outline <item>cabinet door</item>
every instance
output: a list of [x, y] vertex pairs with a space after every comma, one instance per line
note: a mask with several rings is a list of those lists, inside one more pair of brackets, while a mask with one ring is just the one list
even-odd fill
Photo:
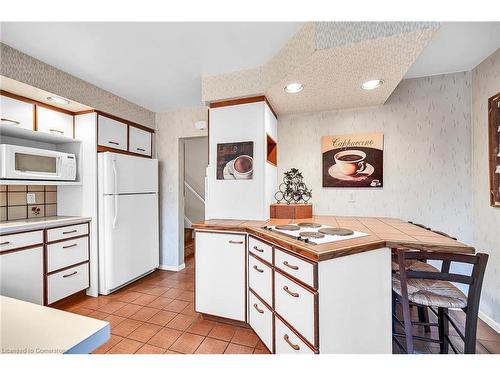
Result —
[[38, 304], [43, 304], [43, 246], [1, 254], [0, 255], [0, 294], [6, 296]]
[[130, 125], [129, 132], [129, 151], [131, 152], [149, 156], [151, 156], [152, 133], [137, 128]]
[[242, 321], [246, 321], [246, 293], [245, 270], [245, 235], [203, 232], [196, 232], [195, 239], [195, 291], [196, 311], [221, 317]]
[[17, 127], [32, 130], [34, 129], [34, 106], [33, 104], [18, 100], [6, 96], [0, 95], [0, 110], [1, 124], [16, 126]]
[[73, 138], [73, 116], [68, 114], [47, 108], [39, 106], [37, 106], [37, 130], [41, 132]]
[[98, 145], [122, 150], [127, 151], [127, 139], [128, 125], [124, 123], [117, 121], [101, 115], [98, 115]]

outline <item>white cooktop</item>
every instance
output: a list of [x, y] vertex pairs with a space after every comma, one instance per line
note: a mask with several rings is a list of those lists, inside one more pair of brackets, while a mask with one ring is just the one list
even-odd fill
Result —
[[[368, 233], [353, 231], [353, 234], [347, 235], [332, 235], [326, 234], [321, 238], [310, 238], [306, 239], [299, 236], [301, 232], [319, 232], [319, 229], [330, 228], [335, 229], [339, 229], [334, 227], [323, 225], [315, 228], [311, 227], [302, 227], [298, 230], [288, 230], [276, 229], [276, 226], [266, 226], [265, 228], [276, 232], [281, 233], [294, 238], [305, 242], [311, 244], [322, 244], [340, 241], [363, 237], [369, 235]], [[349, 229], [348, 227], [343, 229]]]

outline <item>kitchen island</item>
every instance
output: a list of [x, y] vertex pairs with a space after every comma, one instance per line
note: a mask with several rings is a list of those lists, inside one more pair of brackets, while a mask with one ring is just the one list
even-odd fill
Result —
[[[391, 323], [392, 319], [391, 292], [391, 248], [401, 248], [468, 253], [474, 253], [474, 248], [452, 239], [398, 219], [369, 217], [316, 216], [305, 220], [272, 219], [267, 221], [209, 220], [195, 224], [195, 308], [199, 313], [248, 323], [272, 353], [392, 353]], [[317, 239], [290, 235], [294, 231], [279, 231], [282, 227], [295, 230], [300, 223], [309, 233], [316, 227], [321, 229], [344, 228], [351, 235]]]

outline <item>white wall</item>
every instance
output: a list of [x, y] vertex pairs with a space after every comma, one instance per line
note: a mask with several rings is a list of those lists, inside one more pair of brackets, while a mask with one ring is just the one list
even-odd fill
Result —
[[[296, 166], [303, 172], [306, 184], [311, 188], [314, 214], [325, 214], [367, 216], [391, 216], [422, 223], [454, 235], [466, 243], [472, 243], [471, 197], [472, 193], [471, 179], [470, 74], [464, 72], [402, 81], [384, 106], [375, 108], [296, 115], [280, 117], [278, 124], [278, 179], [282, 177], [284, 171]], [[384, 132], [384, 187], [380, 189], [366, 189], [322, 188], [321, 135], [367, 133]], [[350, 203], [351, 197], [356, 202]]]
[[179, 147], [181, 138], [207, 136], [207, 130], [200, 131], [195, 129], [194, 123], [201, 120], [207, 120], [207, 107], [195, 107], [163, 113], [156, 113], [156, 154], [159, 161], [160, 195], [160, 265], [168, 269], [176, 269], [183, 264], [183, 258], [184, 244], [178, 240], [182, 237], [183, 227], [182, 194], [181, 184], [183, 177], [179, 168], [182, 155]]
[[474, 244], [478, 250], [490, 254], [484, 281], [481, 303], [481, 317], [486, 321], [494, 324], [491, 320], [496, 321], [496, 329], [500, 331], [500, 208], [494, 208], [490, 206], [489, 186], [488, 132], [488, 99], [500, 91], [500, 50], [498, 50], [472, 71], [472, 166], [473, 200]]

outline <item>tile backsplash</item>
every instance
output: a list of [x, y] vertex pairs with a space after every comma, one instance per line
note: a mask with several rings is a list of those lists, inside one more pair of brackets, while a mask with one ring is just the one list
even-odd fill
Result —
[[[57, 215], [57, 186], [41, 185], [0, 185], [0, 221], [7, 221], [31, 218]], [[28, 203], [28, 194], [34, 194], [34, 203]]]

